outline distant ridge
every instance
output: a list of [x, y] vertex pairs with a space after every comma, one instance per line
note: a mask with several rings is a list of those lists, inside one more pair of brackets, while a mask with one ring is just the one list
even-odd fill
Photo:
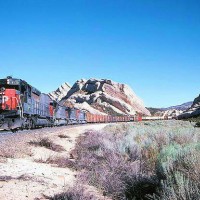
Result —
[[187, 102], [179, 105], [167, 107], [168, 108], [156, 108], [148, 107], [147, 109], [150, 111], [151, 115], [156, 116], [164, 117], [165, 116], [175, 117], [179, 116], [182, 112], [187, 110], [191, 106], [193, 102], [191, 101], [189, 102]]
[[172, 109], [184, 111], [188, 109], [192, 104], [194, 102], [191, 101], [189, 102], [187, 102], [179, 105], [167, 107], [168, 108], [160, 108], [163, 110], [172, 110]]

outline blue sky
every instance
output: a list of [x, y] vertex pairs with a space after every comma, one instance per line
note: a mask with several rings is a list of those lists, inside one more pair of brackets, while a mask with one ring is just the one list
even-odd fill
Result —
[[130, 85], [137, 95], [142, 98], [146, 106], [159, 107], [164, 107], [178, 104], [192, 100], [200, 93], [200, 0], [72, 0], [0, 0], [0, 70], [1, 78], [11, 75], [15, 77], [23, 79], [44, 92], [49, 92], [57, 88], [61, 83], [66, 82], [72, 84], [77, 80], [81, 78], [107, 78], [112, 80]]

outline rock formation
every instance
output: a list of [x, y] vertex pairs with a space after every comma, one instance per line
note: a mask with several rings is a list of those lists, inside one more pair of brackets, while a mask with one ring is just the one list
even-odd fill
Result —
[[194, 99], [193, 103], [189, 109], [188, 109], [184, 112], [178, 116], [178, 119], [182, 119], [187, 118], [200, 116], [200, 94], [198, 97]]
[[[93, 113], [102, 114], [114, 114], [121, 115], [128, 114], [133, 115], [137, 112], [141, 113], [145, 115], [150, 115], [150, 112], [145, 108], [143, 103], [141, 99], [139, 99], [129, 86], [124, 84], [117, 83], [111, 80], [103, 79], [97, 80], [99, 79], [90, 79], [88, 80], [83, 79], [76, 81], [74, 85], [70, 88], [64, 97], [57, 96], [58, 99], [62, 99], [61, 103], [68, 106], [72, 106], [89, 111]], [[50, 95], [54, 94], [54, 92]]]
[[59, 101], [64, 97], [66, 96], [68, 92], [71, 88], [71, 86], [67, 83], [66, 82], [62, 84], [57, 90], [50, 93], [49, 92], [49, 96], [51, 97], [51, 99], [58, 101]]
[[165, 117], [171, 118], [175, 118], [183, 112], [184, 111], [173, 109], [169, 109], [171, 110], [159, 111], [154, 114], [154, 116], [166, 118]]

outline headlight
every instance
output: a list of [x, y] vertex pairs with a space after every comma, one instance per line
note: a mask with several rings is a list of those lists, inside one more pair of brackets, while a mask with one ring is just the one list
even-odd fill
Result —
[[4, 86], [3, 88], [2, 86], [0, 89], [0, 92], [4, 92], [5, 90]]

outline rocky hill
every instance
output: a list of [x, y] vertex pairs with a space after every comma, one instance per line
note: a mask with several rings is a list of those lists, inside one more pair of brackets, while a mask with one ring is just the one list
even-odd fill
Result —
[[68, 92], [71, 88], [71, 86], [67, 83], [66, 82], [62, 84], [57, 90], [50, 93], [49, 92], [49, 96], [51, 97], [51, 99], [58, 101], [59, 101], [66, 96]]
[[163, 110], [162, 108], [158, 108], [148, 107], [147, 108], [150, 112], [153, 117], [155, 114], [155, 113], [160, 112], [164, 111]]
[[183, 112], [184, 111], [174, 109], [170, 109], [170, 110], [159, 111], [154, 114], [154, 116], [162, 117], [166, 118], [164, 117], [175, 118]]
[[160, 108], [163, 110], [171, 110], [176, 109], [174, 110], [184, 111], [191, 107], [191, 106], [193, 102], [191, 101], [189, 102], [187, 102], [180, 105], [172, 106], [165, 108]]
[[195, 98], [190, 108], [189, 108], [180, 115], [179, 114], [178, 118], [181, 119], [187, 118], [200, 116], [200, 94], [199, 96]]
[[183, 113], [183, 111], [187, 110], [192, 104], [192, 102], [188, 102], [184, 103], [180, 105], [172, 106], [165, 108], [147, 108], [150, 112], [152, 116], [164, 117], [166, 116], [174, 118]]
[[141, 99], [137, 97], [133, 91], [128, 85], [117, 83], [111, 80], [103, 79], [97, 80], [99, 79], [90, 79], [88, 80], [83, 79], [76, 81], [74, 85], [70, 89], [67, 87], [60, 93], [60, 89], [53, 92], [49, 95], [54, 99], [62, 100], [59, 102], [67, 106], [73, 106], [80, 109], [84, 109], [92, 113], [101, 114], [107, 115], [105, 114], [111, 114], [122, 115], [127, 114], [134, 115], [137, 111], [145, 115], [150, 115], [150, 112], [145, 108], [143, 103]]

